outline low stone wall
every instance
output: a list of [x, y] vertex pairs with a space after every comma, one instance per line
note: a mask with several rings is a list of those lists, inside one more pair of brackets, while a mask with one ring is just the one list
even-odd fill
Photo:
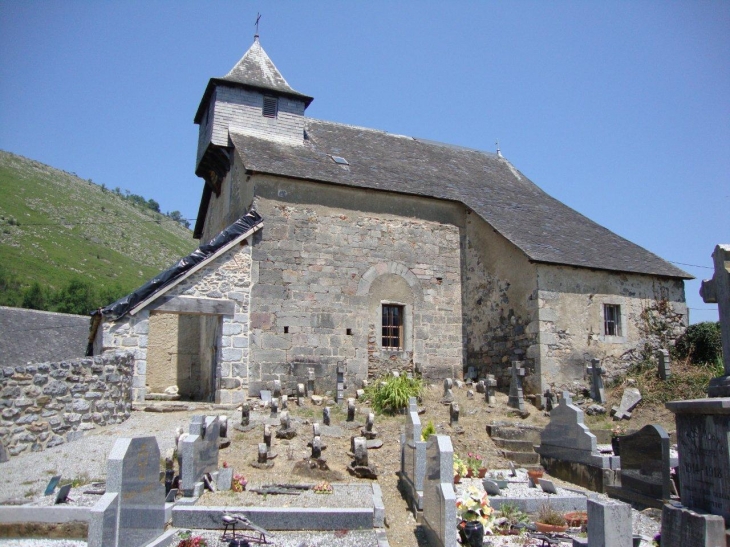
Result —
[[11, 457], [27, 451], [40, 451], [75, 439], [96, 426], [122, 422], [129, 417], [131, 409], [131, 395], [133, 364], [133, 354], [129, 352], [118, 352], [90, 358], [83, 358], [53, 363], [34, 364], [0, 368], [0, 441]]

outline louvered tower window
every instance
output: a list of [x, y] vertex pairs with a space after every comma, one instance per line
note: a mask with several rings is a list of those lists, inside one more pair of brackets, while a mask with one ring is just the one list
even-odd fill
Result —
[[278, 110], [278, 98], [269, 96], [264, 96], [263, 101], [263, 116], [270, 118], [276, 118]]
[[382, 345], [383, 349], [399, 350], [403, 348], [403, 306], [399, 305], [390, 305], [382, 304]]

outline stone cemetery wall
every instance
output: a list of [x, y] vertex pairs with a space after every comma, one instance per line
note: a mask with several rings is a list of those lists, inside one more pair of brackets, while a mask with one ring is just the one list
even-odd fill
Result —
[[[669, 348], [687, 327], [688, 317], [683, 281], [678, 279], [660, 279], [648, 276], [596, 271], [551, 265], [538, 265], [540, 285], [538, 296], [540, 341], [538, 351], [541, 374], [557, 387], [577, 381], [583, 382], [588, 387], [585, 368], [591, 358], [598, 358], [606, 371], [606, 382], [625, 370], [633, 361], [651, 356], [659, 349]], [[621, 331], [620, 336], [608, 336], [604, 334], [604, 304], [620, 305]]]
[[0, 440], [11, 457], [29, 451], [38, 451], [62, 444], [83, 435], [83, 431], [92, 429], [96, 426], [122, 422], [128, 418], [131, 410], [131, 399], [133, 355], [127, 351], [89, 358], [81, 358], [73, 360], [2, 368], [0, 376]]

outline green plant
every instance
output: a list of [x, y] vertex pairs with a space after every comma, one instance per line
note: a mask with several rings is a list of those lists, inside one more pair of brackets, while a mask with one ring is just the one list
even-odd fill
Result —
[[502, 526], [507, 528], [521, 523], [525, 524], [529, 523], [530, 519], [528, 515], [522, 511], [516, 503], [510, 502], [506, 502], [500, 506], [498, 514], [499, 519], [502, 520]]
[[454, 453], [453, 458], [453, 467], [454, 473], [464, 477], [466, 477], [468, 471], [468, 467], [465, 462], [465, 461], [460, 458], [458, 454]]
[[721, 330], [719, 322], [703, 322], [689, 326], [681, 337], [677, 341], [675, 348], [676, 355], [681, 358], [685, 358], [689, 357], [693, 364], [710, 363], [714, 363], [722, 354]]
[[418, 378], [410, 378], [404, 375], [398, 376], [389, 376], [374, 382], [366, 388], [366, 397], [370, 399], [373, 408], [378, 414], [385, 413], [394, 414], [407, 407], [411, 397], [420, 397], [423, 389], [422, 379]]
[[428, 441], [429, 437], [436, 434], [436, 429], [434, 424], [432, 420], [429, 420], [426, 425], [422, 430], [421, 435], [421, 441]]
[[545, 503], [539, 508], [537, 516], [537, 522], [557, 526], [566, 526], [566, 521], [564, 515], [551, 507], [549, 503]]
[[480, 454], [474, 453], [469, 452], [467, 455], [466, 464], [468, 468], [474, 476], [478, 475], [480, 469], [484, 468], [484, 463]]

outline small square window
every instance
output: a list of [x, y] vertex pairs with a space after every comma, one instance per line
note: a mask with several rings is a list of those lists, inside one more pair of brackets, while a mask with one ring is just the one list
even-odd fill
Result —
[[382, 304], [382, 349], [399, 350], [403, 349], [403, 305], [390, 305]]
[[262, 112], [264, 117], [273, 118], [277, 118], [278, 106], [278, 98], [269, 96], [264, 96], [263, 101], [263, 108]]
[[607, 336], [622, 336], [621, 321], [621, 312], [620, 305], [610, 304], [604, 304], [604, 334]]

